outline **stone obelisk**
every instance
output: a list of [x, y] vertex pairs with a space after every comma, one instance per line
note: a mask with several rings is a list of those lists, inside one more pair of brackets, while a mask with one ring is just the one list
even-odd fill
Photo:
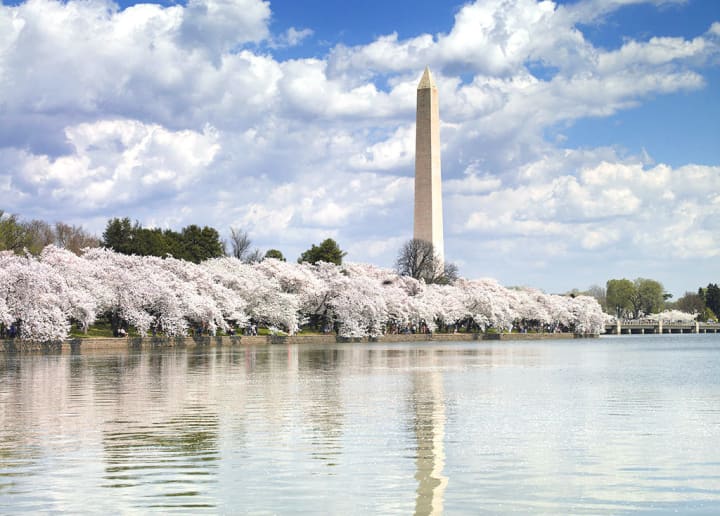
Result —
[[438, 96], [438, 91], [428, 67], [426, 67], [417, 89], [415, 179], [414, 230], [414, 239], [422, 240], [432, 243], [437, 256], [444, 260], [441, 170], [440, 143], [440, 126]]

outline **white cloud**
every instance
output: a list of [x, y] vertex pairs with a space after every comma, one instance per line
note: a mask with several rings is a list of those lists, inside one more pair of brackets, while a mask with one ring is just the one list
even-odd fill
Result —
[[[534, 238], [579, 236], [582, 249], [595, 250], [617, 242], [632, 246], [634, 254], [659, 253], [678, 258], [693, 256], [709, 257], [720, 253], [720, 209], [714, 201], [714, 192], [720, 190], [720, 167], [690, 165], [674, 169], [662, 164], [647, 169], [638, 161], [601, 162], [587, 165], [577, 176], [571, 174], [573, 170], [565, 170], [565, 175], [551, 179], [542, 176], [529, 184], [514, 188], [500, 188], [484, 194], [478, 194], [458, 205], [461, 213], [453, 218], [466, 221], [461, 231], [479, 232], [484, 238], [517, 235]], [[563, 158], [556, 156], [561, 165]]]
[[285, 183], [274, 188], [269, 194], [265, 204], [269, 209], [288, 210], [292, 213], [296, 224], [332, 228], [346, 225], [351, 217], [359, 218], [369, 211], [375, 211], [392, 204], [409, 189], [412, 181], [408, 178], [398, 178], [378, 175], [373, 173], [339, 173], [330, 178], [326, 176], [317, 178], [307, 177], [301, 182]]
[[312, 28], [286, 27], [271, 33], [271, 3], [255, 0], [193, 0], [186, 5], [137, 4], [123, 9], [105, 0], [69, 1], [34, 0], [16, 5], [0, 5], [0, 167], [0, 190], [10, 209], [23, 215], [101, 224], [106, 216], [122, 215], [162, 224], [207, 223], [224, 230], [231, 225], [246, 225], [260, 245], [303, 250], [317, 237], [335, 235], [355, 254], [391, 266], [395, 244], [411, 233], [415, 90], [423, 67], [430, 64], [439, 86], [441, 103], [447, 244], [476, 276], [491, 264], [474, 251], [494, 249], [506, 264], [532, 246], [533, 263], [550, 266], [565, 255], [593, 262], [613, 247], [632, 257], [663, 253], [676, 259], [716, 256], [718, 245], [717, 167], [655, 165], [647, 157], [634, 158], [613, 147], [570, 149], [547, 132], [570, 134], [574, 120], [611, 115], [658, 95], [707, 89], [705, 71], [718, 55], [719, 22], [710, 20], [708, 32], [685, 39], [657, 34], [644, 40], [627, 40], [614, 51], [596, 47], [583, 35], [583, 24], [593, 24], [630, 1], [580, 1], [568, 4], [531, 0], [484, 0], [462, 5], [446, 32], [401, 38], [394, 32], [359, 45], [331, 47], [327, 55], [281, 60], [272, 55], [274, 47], [298, 45], [312, 35]]
[[347, 47], [340, 44], [332, 50], [329, 56], [329, 67], [331, 76], [361, 73], [368, 70], [382, 72], [416, 70], [421, 69], [427, 63], [432, 61], [431, 57], [435, 44], [434, 37], [426, 34], [403, 41], [399, 41], [397, 33], [381, 36], [374, 41], [366, 45], [355, 47]]
[[678, 60], [704, 55], [708, 48], [708, 44], [703, 37], [698, 37], [691, 40], [685, 40], [681, 38], [653, 37], [647, 42], [630, 41], [625, 44], [617, 51], [600, 54], [598, 61], [598, 70], [604, 73], [618, 71], [623, 72], [644, 67], [648, 65], [655, 66], [666, 64]]
[[301, 44], [306, 39], [314, 34], [313, 30], [308, 28], [302, 29], [297, 29], [294, 27], [290, 27], [286, 32], [273, 40], [270, 44], [271, 48], [280, 48], [293, 47]]
[[563, 9], [558, 9], [553, 2], [530, 0], [486, 0], [468, 4], [462, 7], [455, 16], [455, 23], [449, 33], [434, 35], [424, 34], [400, 41], [396, 33], [382, 36], [370, 44], [350, 48], [341, 46], [335, 49], [330, 56], [330, 66], [337, 74], [370, 69], [383, 72], [419, 70], [427, 63], [435, 68], [461, 66], [479, 73], [497, 75], [511, 75], [518, 71], [528, 59], [542, 59], [551, 64], [568, 64], [582, 56], [591, 48], [570, 22]]
[[182, 23], [179, 30], [183, 42], [194, 47], [198, 47], [210, 51], [215, 56], [233, 49], [244, 43], [261, 41], [269, 36], [268, 24], [271, 14], [269, 2], [258, 0], [189, 0], [183, 11]]
[[389, 170], [404, 167], [413, 166], [414, 162], [415, 148], [415, 126], [406, 125], [400, 127], [387, 139], [374, 144], [365, 149], [364, 153], [351, 156], [349, 162], [351, 166], [357, 169], [368, 170]]
[[261, 204], [254, 203], [247, 206], [245, 215], [240, 220], [241, 226], [250, 228], [256, 232], [282, 232], [288, 229], [294, 213], [292, 206], [279, 207], [275, 206], [269, 208]]
[[601, 229], [599, 230], [588, 230], [582, 233], [581, 245], [583, 249], [592, 250], [596, 250], [619, 241], [620, 236], [619, 231], [615, 229]]
[[[219, 54], [217, 38], [235, 44], [260, 38], [268, 31], [261, 15], [268, 5], [257, 1], [199, 4], [186, 8], [139, 4], [120, 11], [100, 1], [62, 3], [44, 0], [36, 0], [17, 6], [0, 6], [0, 24], [11, 29], [0, 52], [0, 68], [3, 79], [0, 83], [0, 96], [7, 107], [6, 116], [27, 121], [30, 115], [39, 119], [36, 127], [27, 128], [29, 132], [46, 127], [50, 118], [65, 121], [61, 128], [81, 120], [112, 117], [131, 118], [175, 128], [192, 128], [200, 131], [208, 121], [217, 126], [248, 127], [264, 113], [272, 102], [281, 73], [278, 63], [268, 57], [247, 51]], [[188, 17], [201, 16], [192, 10], [205, 10], [201, 17], [209, 25], [206, 40], [193, 40], [194, 47], [186, 48], [179, 35]], [[218, 18], [220, 24], [233, 23], [216, 30], [211, 22]], [[235, 9], [230, 17], [226, 9]]]
[[166, 197], [169, 193], [182, 191], [195, 183], [213, 161], [219, 149], [217, 132], [209, 126], [201, 133], [190, 131], [170, 131], [157, 125], [149, 125], [129, 120], [107, 120], [101, 122], [81, 124], [67, 128], [66, 137], [74, 152], [55, 158], [44, 155], [35, 155], [22, 151], [6, 151], [2, 154], [14, 155], [15, 166], [9, 175], [10, 180], [2, 192], [3, 197], [24, 199], [31, 198], [43, 199], [58, 205], [83, 206], [88, 210], [102, 207], [112, 211], [115, 207]]
[[[342, 78], [332, 79], [328, 73], [328, 63], [320, 59], [301, 59], [282, 62], [283, 77], [278, 85], [285, 107], [289, 112], [297, 115], [319, 117], [332, 120], [340, 125], [344, 120], [367, 120], [376, 121], [385, 117], [392, 117], [402, 113], [408, 114], [414, 111], [414, 95], [416, 84], [416, 77], [411, 80], [412, 87], [408, 89], [407, 84], [399, 84], [389, 92], [381, 91], [373, 82], [355, 81], [346, 81]], [[408, 91], [412, 92], [411, 96], [407, 95]]]
[[477, 172], [474, 167], [470, 167], [466, 172], [465, 177], [461, 179], [451, 179], [443, 181], [443, 192], [447, 194], [469, 195], [478, 194], [499, 190], [502, 186], [502, 182], [500, 178], [487, 174], [482, 174]]
[[[351, 243], [348, 247], [348, 253], [354, 257], [354, 261], [364, 262], [366, 263], [375, 261], [386, 256], [396, 256], [400, 248], [408, 239], [402, 236], [388, 238], [367, 240], [361, 240]], [[387, 267], [393, 267], [395, 263], [388, 263]]]

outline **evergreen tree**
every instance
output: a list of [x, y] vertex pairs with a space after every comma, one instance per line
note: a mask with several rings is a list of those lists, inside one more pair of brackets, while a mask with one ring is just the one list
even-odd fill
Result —
[[710, 309], [716, 316], [720, 316], [720, 287], [715, 283], [711, 283], [703, 290], [705, 302], [706, 307]]
[[169, 229], [163, 230], [156, 228], [144, 228], [137, 222], [132, 226], [128, 217], [121, 219], [116, 218], [109, 220], [103, 236], [103, 245], [123, 254], [133, 254], [143, 256], [171, 256], [196, 263], [212, 258], [224, 256], [224, 249], [218, 233], [215, 229], [207, 226], [201, 228], [195, 224], [183, 228], [180, 233]]
[[206, 226], [202, 228], [196, 225], [191, 225], [182, 229], [180, 236], [181, 246], [181, 254], [180, 258], [196, 263], [212, 258], [223, 256], [224, 252], [223, 246], [220, 240], [219, 233], [213, 228]]
[[101, 245], [120, 253], [127, 254], [133, 254], [132, 247], [132, 242], [134, 229], [129, 218], [127, 217], [122, 219], [114, 218], [109, 220], [103, 233]]
[[298, 263], [308, 262], [313, 264], [321, 261], [331, 263], [338, 265], [342, 265], [342, 259], [347, 253], [341, 250], [336, 241], [330, 238], [326, 238], [319, 246], [313, 244], [311, 248], [302, 253], [298, 260]]
[[267, 259], [267, 258], [271, 258], [279, 260], [284, 262], [286, 260], [282, 252], [276, 249], [269, 249], [265, 254], [264, 258]]

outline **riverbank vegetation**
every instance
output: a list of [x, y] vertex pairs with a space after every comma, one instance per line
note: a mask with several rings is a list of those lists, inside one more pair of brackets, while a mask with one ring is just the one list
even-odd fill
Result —
[[347, 337], [377, 336], [387, 332], [455, 330], [502, 331], [537, 329], [591, 333], [602, 332], [606, 316], [592, 297], [549, 295], [534, 289], [507, 289], [490, 279], [472, 280], [458, 279], [451, 285], [428, 284], [390, 270], [363, 264], [292, 263], [270, 258], [250, 265], [232, 257], [213, 258], [197, 264], [173, 258], [126, 255], [102, 248], [87, 249], [81, 256], [50, 244], [37, 256], [0, 252], [0, 322], [5, 331], [11, 329], [20, 338], [32, 341], [53, 341], [67, 338], [73, 326], [85, 334], [99, 320], [107, 321], [115, 334], [122, 329], [143, 336], [153, 333], [176, 337], [199, 331], [208, 334], [228, 333], [252, 326], [293, 334], [304, 328], [311, 331], [334, 332]]
[[91, 234], [81, 227], [59, 222], [52, 224], [37, 219], [27, 220], [21, 220], [17, 215], [7, 214], [0, 209], [0, 251], [8, 250], [17, 253], [25, 253], [38, 254], [48, 245], [53, 244], [79, 254], [83, 248], [100, 246], [100, 239]]
[[[224, 332], [252, 321], [276, 331], [334, 331], [349, 336], [373, 335], [381, 331], [467, 329], [531, 331], [535, 329], [559, 328], [600, 331], [602, 314], [593, 313], [585, 323], [564, 314], [570, 299], [594, 298], [603, 312], [619, 319], [651, 318], [714, 321], [720, 312], [720, 288], [713, 282], [672, 302], [660, 282], [650, 279], [610, 279], [604, 287], [594, 286], [584, 292], [575, 290], [564, 296], [550, 296], [530, 288], [502, 288], [491, 280], [461, 280], [457, 267], [437, 256], [431, 244], [411, 239], [400, 248], [394, 271], [356, 264], [343, 265], [344, 250], [331, 238], [302, 252], [297, 264], [289, 264], [279, 249], [263, 251], [253, 247], [247, 232], [233, 227], [226, 242], [214, 228], [191, 225], [178, 230], [146, 228], [126, 217], [109, 219], [101, 239], [79, 227], [59, 222], [51, 224], [38, 220], [25, 221], [0, 211], [0, 251], [8, 251], [2, 265], [32, 275], [48, 267], [51, 272], [60, 274], [58, 292], [42, 292], [46, 296], [57, 295], [57, 314], [46, 318], [59, 321], [51, 330], [26, 321], [39, 319], [21, 310], [23, 297], [10, 282], [0, 285], [0, 332], [32, 339], [57, 338], [68, 335], [71, 325], [82, 335], [109, 331], [89, 327], [104, 319], [115, 334], [120, 328], [141, 335], [150, 331], [176, 336], [197, 327], [206, 332]], [[129, 268], [133, 275], [125, 278], [127, 289], [139, 290], [145, 298], [132, 305], [120, 299], [109, 300], [106, 290], [115, 288], [113, 281], [99, 273], [81, 272], [82, 267], [97, 267], [104, 259], [109, 267]], [[163, 279], [148, 278], [148, 288], [154, 284], [157, 292], [166, 292], [180, 281], [187, 282], [164, 303], [135, 285], [159, 270]], [[56, 263], [58, 247], [79, 256], [80, 261], [65, 270]], [[380, 296], [376, 302], [362, 301], [356, 313], [350, 307], [352, 294], [340, 294], [343, 288], [356, 289], [353, 294], [363, 299], [374, 293]], [[212, 297], [218, 289], [239, 299], [236, 310]], [[201, 314], [185, 296], [194, 289], [196, 298], [205, 299], [207, 313]], [[252, 301], [260, 294], [252, 292], [252, 282], [273, 293], [269, 301]], [[211, 275], [201, 281], [214, 285], [210, 289], [186, 279], [198, 274]], [[286, 276], [307, 278], [299, 286], [282, 282]], [[304, 289], [323, 289], [328, 295], [315, 298]], [[282, 314], [269, 315], [271, 301], [281, 308]], [[565, 308], [543, 306], [562, 298]], [[27, 276], [7, 280], [19, 283], [36, 281]], [[353, 285], [365, 278], [366, 292]], [[92, 278], [69, 280], [67, 274]], [[2, 278], [10, 278], [10, 272], [2, 270]], [[449, 303], [438, 307], [438, 298]], [[269, 264], [279, 262], [271, 272]]]
[[594, 297], [608, 314], [618, 319], [627, 320], [650, 319], [672, 321], [697, 321], [702, 322], [717, 321], [720, 313], [720, 288], [717, 283], [710, 283], [705, 287], [701, 287], [695, 292], [687, 291], [675, 301], [671, 301], [672, 295], [668, 294], [661, 283], [655, 280], [643, 278], [632, 280], [623, 278], [608, 280], [605, 288], [596, 285], [583, 292], [576, 290], [572, 291], [569, 295], [576, 295], [580, 294]]

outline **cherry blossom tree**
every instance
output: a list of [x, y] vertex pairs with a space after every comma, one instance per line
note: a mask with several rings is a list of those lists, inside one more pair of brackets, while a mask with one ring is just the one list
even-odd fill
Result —
[[15, 324], [18, 328], [20, 338], [27, 341], [46, 342], [58, 341], [67, 337], [69, 329], [70, 301], [66, 284], [62, 276], [47, 265], [30, 256], [15, 256], [9, 252], [2, 252], [0, 256], [0, 268], [3, 272], [3, 280], [0, 284], [0, 297], [3, 301], [0, 305], [0, 316], [5, 325]]
[[565, 298], [568, 305], [568, 311], [571, 313], [569, 321], [570, 327], [577, 333], [596, 334], [604, 331], [604, 326], [607, 319], [607, 315], [602, 310], [599, 304], [595, 298], [581, 295], [574, 298], [570, 297]]
[[[216, 258], [197, 264], [172, 258], [127, 255], [100, 248], [88, 249], [80, 256], [54, 246], [47, 246], [38, 257], [16, 255], [10, 252], [0, 252], [0, 322], [5, 328], [15, 324], [24, 340], [49, 341], [66, 338], [72, 321], [85, 331], [102, 315], [107, 316], [115, 327], [130, 325], [143, 337], [152, 331], [169, 336], [181, 336], [198, 327], [211, 334], [228, 330], [231, 324], [246, 325], [250, 320], [294, 334], [303, 320], [320, 321], [325, 328], [331, 325], [344, 337], [375, 337], [386, 331], [401, 331], [407, 327], [419, 328], [424, 325], [431, 331], [464, 323], [469, 328], [510, 331], [514, 325], [565, 328], [584, 333], [601, 333], [607, 318], [594, 298], [549, 295], [534, 289], [507, 289], [492, 279], [458, 280], [452, 285], [431, 284], [385, 269], [366, 264], [347, 263], [341, 266], [325, 262], [295, 264], [273, 259], [251, 264], [232, 258]], [[668, 312], [666, 319], [681, 320], [681, 315]]]
[[103, 312], [109, 305], [111, 294], [104, 281], [98, 281], [95, 274], [91, 274], [88, 269], [92, 264], [68, 250], [51, 245], [45, 248], [40, 255], [39, 260], [49, 266], [63, 278], [68, 289], [69, 307], [70, 318], [78, 323], [79, 327], [85, 332], [95, 321], [99, 313]]
[[235, 293], [246, 303], [245, 310], [248, 317], [253, 319], [257, 322], [284, 328], [289, 334], [294, 334], [298, 328], [298, 310], [299, 306], [297, 294], [283, 292], [278, 280], [265, 274], [254, 265], [246, 264], [235, 258], [226, 257], [209, 260], [201, 264], [214, 280]]
[[352, 275], [342, 278], [332, 285], [335, 292], [328, 304], [336, 322], [338, 323], [339, 335], [345, 337], [361, 337], [366, 336], [375, 337], [382, 334], [382, 330], [387, 320], [387, 310], [380, 284], [369, 277], [362, 275]]
[[655, 321], [672, 322], [681, 322], [686, 323], [695, 321], [697, 317], [698, 313], [688, 313], [681, 311], [672, 309], [674, 310], [666, 310], [660, 313], [648, 315], [647, 318]]

